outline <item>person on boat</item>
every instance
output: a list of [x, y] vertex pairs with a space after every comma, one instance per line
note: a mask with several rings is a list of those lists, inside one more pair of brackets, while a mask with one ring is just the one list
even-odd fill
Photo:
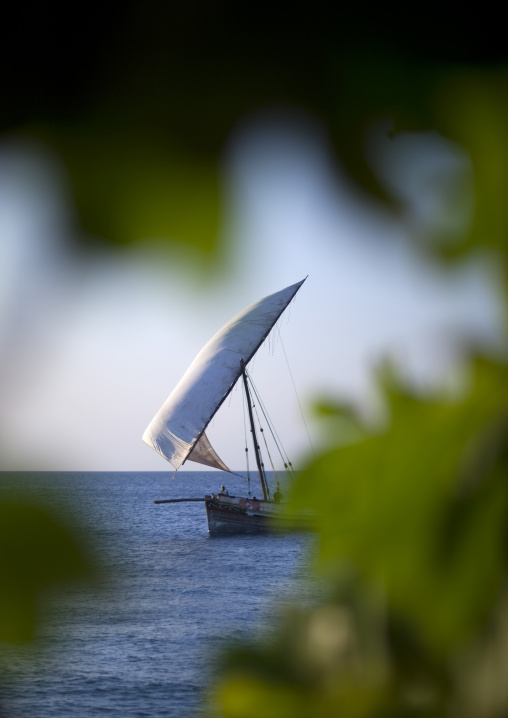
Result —
[[283, 495], [278, 485], [277, 488], [273, 496], [273, 500], [275, 503], [279, 503], [282, 501], [283, 497]]
[[229, 496], [229, 492], [228, 491], [224, 485], [221, 485], [220, 495], [227, 496]]

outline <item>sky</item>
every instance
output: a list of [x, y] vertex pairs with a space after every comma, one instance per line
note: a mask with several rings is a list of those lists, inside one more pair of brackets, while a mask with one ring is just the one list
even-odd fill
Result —
[[[0, 443], [2, 470], [135, 471], [171, 471], [171, 466], [140, 440], [145, 428], [206, 341], [235, 314], [262, 297], [305, 278], [309, 278], [250, 367], [253, 377], [294, 465], [298, 466], [311, 451], [307, 430], [316, 449], [326, 443], [326, 434], [311, 410], [316, 399], [347, 400], [369, 410], [376, 402], [371, 370], [390, 355], [413, 381], [424, 388], [454, 378], [461, 345], [474, 341], [492, 352], [500, 351], [503, 325], [493, 257], [475, 257], [451, 272], [422, 259], [406, 240], [409, 231], [425, 238], [439, 222], [445, 228], [469, 221], [474, 199], [459, 211], [447, 206], [446, 178], [459, 171], [468, 173], [468, 156], [436, 135], [405, 136], [391, 146], [373, 143], [372, 163], [393, 168], [388, 180], [407, 204], [403, 222], [376, 205], [368, 210], [334, 161], [324, 130], [315, 123], [270, 124], [253, 117], [233, 133], [224, 155], [223, 180], [226, 199], [226, 219], [223, 230], [230, 239], [233, 254], [229, 271], [198, 287], [179, 259], [173, 265], [141, 252], [95, 256], [79, 262], [69, 249], [68, 237], [75, 229], [72, 201], [57, 160], [44, 148], [11, 143], [0, 146]], [[220, 456], [233, 470], [245, 469], [244, 430], [241, 393], [235, 389], [206, 432]], [[297, 391], [296, 396], [285, 358], [286, 354]], [[187, 463], [183, 469], [202, 470], [199, 465]]]

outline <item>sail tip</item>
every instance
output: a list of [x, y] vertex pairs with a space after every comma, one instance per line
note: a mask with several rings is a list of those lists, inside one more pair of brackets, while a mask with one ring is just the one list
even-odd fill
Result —
[[295, 293], [298, 291], [305, 282], [307, 279], [309, 275], [306, 275], [303, 279], [291, 286], [294, 288], [295, 288]]

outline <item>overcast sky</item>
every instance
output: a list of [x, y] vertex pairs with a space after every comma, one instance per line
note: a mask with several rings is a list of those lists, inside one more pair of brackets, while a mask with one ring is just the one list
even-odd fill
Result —
[[[235, 240], [232, 270], [199, 290], [179, 264], [163, 266], [143, 255], [110, 256], [77, 263], [64, 239], [73, 230], [72, 204], [54, 158], [43, 152], [34, 153], [19, 145], [0, 148], [0, 446], [3, 470], [171, 470], [171, 466], [140, 441], [144, 429], [202, 346], [227, 320], [254, 301], [310, 275], [278, 326], [315, 445], [324, 438], [307, 410], [315, 397], [346, 398], [367, 404], [372, 392], [371, 369], [384, 356], [393, 355], [420, 384], [448, 375], [461, 341], [475, 339], [493, 347], [502, 326], [492, 265], [486, 258], [468, 263], [450, 275], [417, 257], [403, 240], [409, 222], [425, 231], [425, 223], [459, 221], [446, 213], [437, 177], [468, 159], [439, 138], [429, 135], [412, 164], [404, 159], [410, 138], [379, 151], [373, 161], [381, 162], [389, 150], [399, 170], [394, 180], [407, 200], [419, 196], [404, 223], [397, 223], [380, 209], [367, 212], [333, 167], [324, 133], [318, 129], [302, 134], [301, 128], [273, 128], [267, 133], [254, 123], [238, 130], [225, 155], [224, 178], [229, 216], [224, 229]], [[277, 333], [258, 353], [251, 372], [295, 465], [310, 448]], [[233, 392], [207, 432], [222, 459], [232, 468], [244, 469], [243, 416], [240, 392]], [[184, 469], [201, 469], [198, 465], [186, 464]]]

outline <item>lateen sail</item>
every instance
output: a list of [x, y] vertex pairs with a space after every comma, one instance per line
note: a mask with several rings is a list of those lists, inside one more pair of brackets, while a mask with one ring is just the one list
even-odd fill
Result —
[[247, 364], [254, 355], [305, 280], [262, 299], [234, 317], [205, 345], [145, 431], [143, 440], [170, 462], [177, 470], [186, 459], [223, 470], [229, 470], [214, 451], [204, 432], [209, 423], [234, 386], [241, 373], [240, 359]]

